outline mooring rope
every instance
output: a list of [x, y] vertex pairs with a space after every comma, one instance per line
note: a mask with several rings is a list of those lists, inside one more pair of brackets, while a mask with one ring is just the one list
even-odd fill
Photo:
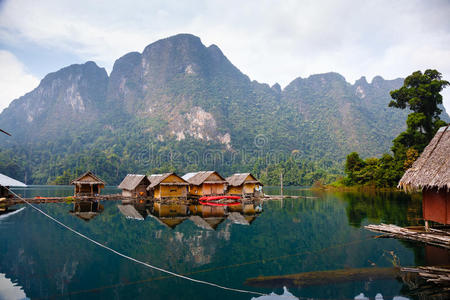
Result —
[[144, 262], [129, 256], [111, 248], [87, 236], [68, 226], [63, 223], [35, 206], [23, 198], [7, 188], [12, 194], [23, 201], [32, 208], [45, 216], [56, 223], [79, 236], [117, 255], [152, 269], [183, 279], [198, 283], [203, 284], [222, 289], [237, 292], [257, 295], [260, 296], [264, 296], [268, 294], [258, 292], [246, 290], [232, 288], [206, 281], [200, 280], [179, 274]]

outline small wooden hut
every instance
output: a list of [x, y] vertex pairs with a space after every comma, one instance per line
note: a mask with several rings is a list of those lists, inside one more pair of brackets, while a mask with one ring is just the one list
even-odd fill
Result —
[[0, 198], [8, 198], [12, 197], [8, 189], [10, 187], [25, 187], [27, 186], [23, 183], [19, 181], [2, 174], [0, 174]]
[[203, 196], [220, 195], [224, 194], [227, 182], [220, 174], [215, 171], [199, 171], [185, 174], [182, 178], [189, 183], [189, 195], [195, 197]]
[[262, 188], [263, 184], [259, 181], [250, 173], [237, 173], [225, 179], [228, 183], [227, 195], [235, 195], [251, 197], [261, 196], [262, 192]]
[[406, 191], [417, 190], [421, 190], [423, 195], [423, 217], [425, 221], [426, 228], [428, 228], [428, 221], [432, 221], [444, 224], [450, 224], [450, 128], [447, 126], [439, 129], [434, 137], [417, 160], [414, 163], [411, 168], [407, 170], [401, 179], [398, 187], [402, 188]]
[[145, 197], [149, 196], [149, 191], [147, 191], [147, 187], [150, 185], [150, 181], [146, 175], [132, 174], [128, 174], [119, 185], [118, 188], [122, 190], [122, 196], [136, 198], [141, 197]]
[[147, 188], [150, 196], [156, 199], [173, 199], [186, 200], [188, 192], [188, 184], [185, 180], [174, 173], [165, 173], [163, 174], [153, 174], [148, 177], [150, 184]]
[[92, 197], [100, 194], [101, 189], [105, 187], [105, 182], [99, 178], [90, 171], [88, 171], [76, 179], [71, 182], [72, 185], [75, 185], [75, 189], [74, 196], [78, 197], [83, 196], [90, 196]]

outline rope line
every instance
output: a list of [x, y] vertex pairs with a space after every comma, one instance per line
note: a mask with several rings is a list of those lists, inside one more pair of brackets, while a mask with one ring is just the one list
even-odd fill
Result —
[[8, 188], [7, 188], [11, 193], [17, 197], [22, 200], [28, 205], [34, 209], [59, 225], [74, 233], [79, 236], [117, 255], [152, 269], [183, 279], [198, 283], [203, 284], [222, 289], [237, 292], [257, 295], [260, 296], [264, 296], [268, 294], [258, 292], [246, 290], [232, 288], [209, 282], [193, 278], [176, 273], [144, 262], [124, 254], [105, 245], [89, 237], [66, 225], [60, 221], [46, 213], [12, 191]]
[[[329, 250], [347, 246], [352, 245], [366, 241], [373, 240], [373, 236], [368, 238], [335, 245], [314, 251], [308, 250], [296, 253], [275, 257], [270, 257], [265, 259], [250, 261], [224, 266], [193, 271], [188, 273], [184, 273], [183, 275], [191, 275], [195, 274], [211, 272], [226, 269], [234, 268], [243, 266], [253, 264], [281, 259], [308, 254], [316, 254], [325, 252]], [[131, 285], [139, 284], [172, 278], [172, 276], [160, 276], [131, 282], [121, 283], [84, 290], [80, 290], [72, 292], [62, 295], [57, 296], [67, 296], [85, 293], [92, 293], [107, 289], [124, 286]], [[320, 298], [315, 298], [296, 296], [300, 299], [312, 299], [317, 300]], [[46, 299], [52, 297], [47, 297]]]

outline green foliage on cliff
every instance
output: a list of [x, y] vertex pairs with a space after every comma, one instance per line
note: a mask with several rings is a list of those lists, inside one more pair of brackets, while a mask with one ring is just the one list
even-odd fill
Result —
[[412, 112], [408, 116], [406, 121], [407, 129], [396, 137], [393, 141], [393, 145], [391, 149], [395, 156], [384, 154], [380, 159], [376, 158], [368, 158], [363, 161], [355, 151], [347, 155], [345, 171], [348, 176], [341, 180], [344, 185], [370, 185], [378, 187], [393, 187], [397, 185], [405, 170], [412, 166], [415, 160], [431, 140], [439, 128], [447, 124], [440, 119], [442, 100], [440, 93], [445, 87], [449, 85], [448, 81], [442, 80], [442, 76], [438, 71], [428, 69], [423, 73], [419, 70], [406, 78], [402, 87], [399, 89], [391, 91], [391, 95], [393, 99], [388, 106], [403, 109], [409, 108]]

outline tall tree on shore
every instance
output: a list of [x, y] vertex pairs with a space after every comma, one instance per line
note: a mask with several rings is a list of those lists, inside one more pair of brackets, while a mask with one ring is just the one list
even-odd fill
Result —
[[414, 72], [405, 79], [403, 86], [399, 89], [390, 92], [393, 99], [388, 106], [403, 109], [408, 108], [413, 112], [408, 115], [407, 122], [407, 129], [393, 140], [393, 146], [391, 149], [394, 153], [396, 160], [405, 161], [408, 149], [412, 148], [421, 153], [440, 127], [447, 124], [439, 118], [442, 111], [439, 107], [442, 103], [442, 96], [440, 93], [445, 87], [449, 85], [448, 81], [442, 79], [442, 75], [436, 70], [428, 69], [423, 73], [419, 71]]

